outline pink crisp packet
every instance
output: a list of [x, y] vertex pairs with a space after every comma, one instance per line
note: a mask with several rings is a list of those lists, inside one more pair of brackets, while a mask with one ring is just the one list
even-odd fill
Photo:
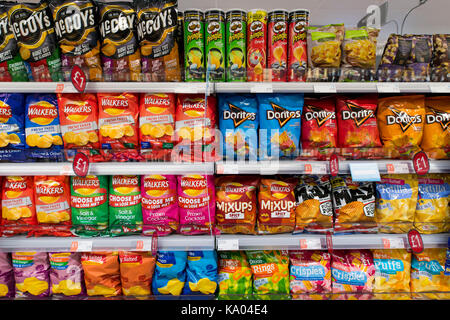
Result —
[[0, 297], [4, 297], [11, 298], [15, 296], [14, 277], [13, 267], [12, 266], [10, 253], [0, 252]]
[[339, 294], [333, 296], [333, 299], [338, 300], [367, 300], [371, 298], [373, 288], [375, 272], [375, 268], [372, 254], [370, 250], [337, 250], [332, 252], [332, 291]]
[[50, 295], [49, 280], [49, 272], [50, 266], [46, 252], [12, 252], [12, 262], [14, 270], [14, 274], [16, 285], [16, 297], [46, 297]]
[[215, 197], [214, 176], [210, 175], [186, 175], [178, 176], [178, 202], [180, 217], [180, 233], [189, 235], [198, 234], [206, 234], [211, 232], [214, 226], [215, 216]]
[[81, 253], [59, 252], [61, 253], [49, 253], [49, 260], [51, 268], [50, 272], [51, 294], [60, 294], [66, 296], [72, 296], [85, 295], [85, 289], [83, 269], [81, 263]]
[[326, 300], [330, 296], [325, 294], [332, 292], [331, 285], [331, 256], [327, 251], [304, 250], [302, 251], [289, 251], [290, 263], [290, 288], [293, 299], [310, 300]]
[[177, 180], [175, 176], [171, 175], [146, 175], [141, 177], [141, 185], [143, 224], [143, 235], [152, 235], [155, 231], [158, 236], [164, 236], [176, 231], [178, 229], [179, 219], [177, 197]]

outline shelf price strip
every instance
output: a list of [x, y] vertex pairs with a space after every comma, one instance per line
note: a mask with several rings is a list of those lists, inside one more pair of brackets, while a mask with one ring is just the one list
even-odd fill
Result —
[[402, 238], [382, 238], [382, 243], [383, 249], [403, 249], [406, 247]]
[[71, 252], [88, 252], [92, 251], [92, 241], [80, 240], [75, 240], [77, 241], [72, 241], [70, 249]]
[[220, 251], [235, 251], [239, 250], [239, 240], [237, 239], [222, 239], [218, 238], [217, 241], [217, 250]]
[[387, 173], [390, 174], [406, 174], [410, 172], [409, 167], [407, 163], [387, 163], [386, 165]]
[[325, 163], [321, 164], [323, 163], [316, 164], [318, 163], [306, 163], [304, 169], [304, 173], [307, 174], [316, 174], [323, 175], [327, 174], [327, 168]]
[[305, 250], [318, 250], [322, 249], [320, 238], [316, 238], [306, 239], [302, 238], [304, 239], [300, 239], [300, 249]]

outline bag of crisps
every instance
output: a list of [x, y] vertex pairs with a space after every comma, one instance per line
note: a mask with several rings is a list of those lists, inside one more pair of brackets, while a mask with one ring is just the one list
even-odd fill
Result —
[[141, 81], [141, 56], [137, 37], [136, 28], [137, 15], [132, 1], [125, 1], [110, 2], [102, 0], [96, 2], [99, 14], [99, 28], [101, 39], [101, 57], [105, 81]]
[[52, 294], [60, 294], [66, 296], [77, 296], [86, 294], [83, 269], [81, 263], [81, 253], [77, 252], [64, 252], [52, 253], [48, 253], [50, 265], [50, 276], [51, 290]]
[[177, 177], [178, 181], [177, 188], [180, 223], [179, 232], [186, 235], [201, 234], [210, 234], [213, 230], [215, 219], [215, 199], [214, 176], [210, 175], [181, 175]]
[[320, 27], [314, 27], [310, 26], [306, 27], [308, 32], [307, 36], [308, 41], [307, 45], [308, 49], [308, 56], [309, 66], [313, 68], [316, 67], [330, 67], [339, 68], [341, 63], [341, 44], [344, 38], [344, 31], [345, 29], [343, 24], [332, 24]]
[[422, 141], [425, 116], [425, 100], [423, 95], [414, 95], [412, 96], [400, 96], [380, 98], [378, 102], [378, 107], [377, 118], [381, 139], [388, 154], [393, 158], [401, 157], [406, 158], [412, 158], [413, 155], [421, 149], [419, 147]]
[[152, 282], [152, 290], [154, 295], [172, 295], [177, 296], [181, 294], [186, 281], [187, 251], [159, 251], [157, 256], [156, 267]]
[[326, 293], [331, 293], [332, 289], [331, 284], [331, 256], [327, 251], [307, 250], [301, 251], [289, 251], [290, 267], [290, 292], [293, 296], [293, 299], [308, 300], [325, 300], [329, 299], [329, 295]]
[[412, 228], [414, 220], [414, 214], [416, 210], [418, 191], [418, 182], [416, 176], [411, 174], [393, 174], [391, 175], [383, 175], [380, 182], [376, 182], [376, 220], [379, 228], [379, 232], [388, 233], [406, 233]]
[[143, 230], [143, 235], [152, 235], [155, 231], [158, 236], [164, 236], [177, 231], [179, 226], [179, 212], [177, 196], [177, 178], [173, 175], [142, 175], [141, 180], [142, 212], [144, 225]]
[[332, 253], [332, 267], [331, 271], [332, 277], [332, 290], [335, 295], [333, 295], [333, 300], [371, 300], [375, 273], [375, 267], [372, 254], [370, 250], [337, 250]]
[[404, 249], [384, 249], [380, 250], [372, 250], [375, 269], [375, 277], [373, 289], [373, 293], [380, 293], [374, 295], [375, 298], [383, 300], [411, 300], [410, 288], [411, 253]]
[[2, 195], [2, 220], [3, 236], [9, 236], [31, 232], [37, 224], [37, 219], [35, 209], [34, 184], [33, 177], [27, 176], [6, 176], [3, 182]]
[[162, 160], [169, 161], [174, 145], [175, 117], [175, 107], [176, 99], [175, 95], [171, 93], [165, 94], [166, 93], [156, 94], [147, 93], [141, 95], [140, 102], [139, 129], [140, 147], [145, 153], [150, 152], [149, 156], [150, 160]]
[[24, 104], [25, 98], [24, 94], [18, 93], [0, 93], [0, 148], [11, 149], [25, 149], [25, 115]]
[[350, 176], [337, 176], [331, 178], [331, 182], [333, 198], [333, 203], [335, 211], [335, 220], [334, 233], [341, 233], [352, 232], [363, 233], [376, 233], [378, 228], [375, 218], [375, 185], [371, 182], [361, 182], [353, 181]]
[[259, 205], [259, 210], [257, 224], [257, 230], [258, 234], [271, 234], [292, 232], [295, 227], [295, 220], [296, 216], [295, 211], [296, 203], [294, 194], [294, 190], [296, 185], [296, 179], [291, 178], [281, 179], [270, 179], [262, 178], [259, 187], [258, 197]]
[[446, 174], [429, 174], [424, 176], [419, 176], [418, 195], [417, 205], [415, 212], [414, 227], [421, 233], [428, 234], [435, 233], [450, 232], [450, 211], [449, 207], [450, 199], [450, 175]]
[[5, 3], [8, 10], [9, 23], [12, 29], [19, 48], [20, 55], [30, 73], [31, 79], [33, 81], [57, 82], [62, 80], [60, 53], [57, 43], [51, 11], [46, 2], [37, 2], [32, 3]]
[[425, 121], [423, 131], [423, 137], [421, 147], [431, 159], [446, 159], [450, 158], [450, 98], [447, 96], [434, 96], [425, 98]]
[[251, 267], [253, 278], [253, 293], [256, 299], [269, 300], [282, 300], [289, 299], [290, 286], [289, 279], [289, 257], [287, 251], [273, 250], [259, 250], [257, 251], [246, 251], [248, 262]]
[[118, 296], [122, 294], [122, 290], [120, 276], [120, 270], [118, 252], [84, 252], [81, 256], [81, 262], [83, 269], [87, 295], [90, 296], [106, 296], [104, 297]]
[[247, 300], [252, 294], [252, 271], [246, 257], [245, 251], [218, 251], [219, 259], [218, 277], [219, 291], [218, 300]]
[[441, 300], [446, 299], [450, 299], [450, 277], [444, 274], [446, 258], [446, 248], [429, 248], [418, 254], [414, 253], [412, 256], [411, 269], [411, 292], [416, 299], [437, 299]]
[[102, 149], [137, 149], [139, 137], [138, 130], [138, 120], [139, 110], [138, 103], [139, 103], [137, 95], [132, 93], [113, 94], [101, 93], [97, 94], [99, 106], [99, 121], [100, 141]]
[[14, 270], [12, 264], [11, 258], [11, 254], [6, 252], [0, 252], [0, 298], [15, 298], [15, 291]]
[[186, 282], [183, 291], [183, 295], [193, 295], [200, 294], [211, 295], [215, 294], [217, 287], [217, 273], [218, 269], [217, 262], [217, 255], [216, 251], [188, 251], [187, 257]]
[[156, 261], [155, 257], [149, 252], [136, 252], [120, 251], [119, 253], [121, 282], [123, 294], [126, 296], [146, 296], [152, 294], [151, 289], [152, 279]]
[[97, 32], [98, 23], [96, 14], [97, 12], [95, 5], [91, 0], [50, 0], [49, 4], [55, 26], [56, 37], [58, 41], [61, 52], [61, 62], [64, 81], [70, 81], [71, 77], [71, 70], [74, 65], [78, 65], [83, 70], [87, 77], [88, 81], [102, 81], [102, 70], [100, 58], [100, 45], [99, 36]]
[[49, 273], [50, 265], [48, 260], [48, 256], [46, 252], [12, 252], [12, 261], [16, 286], [16, 297], [48, 297], [50, 293], [49, 281], [50, 283]]
[[108, 202], [108, 176], [97, 176], [89, 175], [84, 178], [80, 177], [71, 177], [71, 200], [72, 222], [72, 234], [79, 236], [103, 236], [108, 235], [109, 209]]
[[255, 227], [257, 215], [257, 197], [256, 193], [260, 178], [255, 177], [237, 176], [224, 176], [216, 177], [215, 181], [216, 191], [216, 227], [223, 233], [232, 233], [255, 234]]
[[69, 188], [70, 178], [67, 176], [34, 176], [35, 195], [36, 211], [38, 226], [33, 233], [36, 236], [50, 235], [64, 237], [72, 236], [70, 229], [72, 224], [70, 202], [70, 186]]

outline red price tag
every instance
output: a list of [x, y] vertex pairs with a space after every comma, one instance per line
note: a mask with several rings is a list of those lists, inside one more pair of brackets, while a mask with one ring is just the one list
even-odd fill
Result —
[[332, 253], [333, 249], [333, 245], [332, 236], [330, 232], [327, 232], [326, 237], [326, 242], [329, 254], [330, 253]]
[[71, 80], [73, 85], [79, 93], [80, 92], [84, 92], [86, 85], [86, 76], [84, 72], [78, 65], [74, 65], [71, 72]]
[[158, 249], [157, 242], [157, 233], [155, 233], [157, 232], [153, 233], [152, 238], [152, 246], [151, 251], [153, 256], [156, 256], [157, 252], [157, 247]]
[[72, 165], [73, 170], [76, 175], [80, 177], [86, 177], [87, 174], [89, 170], [89, 160], [87, 156], [83, 153], [80, 152], [75, 155]]
[[330, 172], [332, 176], [337, 176], [339, 172], [339, 166], [338, 159], [337, 155], [333, 153], [330, 157]]
[[312, 165], [308, 163], [305, 164], [304, 173], [307, 174], [311, 174], [312, 172]]
[[428, 158], [425, 152], [421, 151], [417, 153], [416, 153], [413, 158], [413, 164], [415, 171], [418, 175], [422, 175], [427, 174], [430, 168]]
[[413, 230], [413, 229], [408, 232], [408, 241], [412, 251], [415, 253], [419, 254], [420, 253], [424, 250], [424, 246], [422, 238], [420, 234], [417, 230]]

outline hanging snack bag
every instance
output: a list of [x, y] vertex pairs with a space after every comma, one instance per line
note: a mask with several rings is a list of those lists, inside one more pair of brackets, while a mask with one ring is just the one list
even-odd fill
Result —
[[308, 50], [308, 59], [310, 67], [321, 67], [325, 68], [330, 67], [339, 68], [341, 63], [341, 44], [344, 38], [344, 24], [336, 24], [334, 25], [328, 25], [321, 27], [313, 27], [309, 26], [306, 28], [308, 32], [308, 44], [307, 42]]
[[84, 178], [80, 177], [71, 177], [71, 199], [72, 221], [72, 233], [78, 236], [99, 236], [107, 234], [109, 212], [108, 199], [108, 176], [97, 176], [89, 175]]
[[152, 282], [152, 290], [154, 295], [173, 295], [177, 296], [181, 294], [186, 281], [187, 251], [159, 251], [157, 256], [156, 267]]
[[300, 146], [301, 118], [303, 103], [303, 94], [259, 94], [257, 97], [259, 105], [260, 125], [260, 133], [259, 137], [260, 155], [262, 159], [272, 158], [276, 159], [281, 158], [292, 158], [298, 155]]
[[39, 2], [35, 3], [7, 3], [9, 22], [12, 29], [19, 48], [19, 52], [33, 81], [57, 82], [62, 80], [60, 55], [60, 51], [57, 43], [51, 11], [46, 2]]
[[219, 259], [218, 280], [219, 286], [219, 293], [218, 300], [233, 300], [248, 299], [252, 293], [252, 271], [246, 257], [245, 251], [218, 251]]
[[141, 77], [141, 57], [138, 40], [136, 34], [136, 27], [137, 17], [132, 1], [124, 1], [115, 2], [101, 1], [96, 2], [99, 14], [99, 29], [101, 37], [101, 57], [105, 81], [140, 81]]
[[212, 295], [216, 292], [217, 286], [217, 274], [218, 270], [217, 259], [217, 255], [216, 251], [188, 251], [187, 259], [186, 278], [186, 282], [183, 291], [183, 295], [192, 295], [199, 294]]
[[156, 260], [154, 256], [152, 256], [150, 252], [138, 252], [120, 251], [119, 254], [121, 283], [124, 296], [145, 296], [152, 295], [151, 288], [153, 273], [155, 268]]
[[25, 98], [24, 94], [18, 93], [0, 93], [0, 148], [13, 149], [25, 149], [25, 117], [24, 102]]
[[406, 157], [411, 158], [418, 151], [422, 140], [425, 117], [425, 108], [424, 106], [425, 100], [423, 95], [414, 95], [412, 96], [397, 96], [384, 98], [380, 98], [378, 104], [378, 109], [377, 118], [380, 131], [380, 136], [385, 148], [392, 153], [393, 157]]
[[72, 67], [76, 65], [80, 67], [86, 75], [89, 81], [102, 81], [102, 70], [100, 58], [100, 43], [99, 36], [97, 32], [98, 23], [96, 15], [97, 11], [94, 3], [90, 0], [50, 0], [49, 5], [52, 11], [53, 20], [55, 24], [56, 39], [57, 38], [61, 52], [61, 62], [64, 81], [70, 81]]
[[414, 215], [416, 210], [418, 191], [418, 183], [416, 175], [404, 174], [392, 175], [383, 175], [380, 182], [376, 182], [376, 220], [379, 228], [379, 232], [388, 233], [406, 233], [412, 228], [414, 220]]
[[100, 141], [102, 149], [136, 149], [138, 146], [139, 135], [138, 134], [138, 120], [139, 110], [138, 103], [139, 103], [137, 94], [130, 93], [113, 94], [101, 93], [97, 94], [99, 106], [99, 121]]
[[294, 191], [296, 184], [295, 179], [280, 179], [278, 180], [265, 178], [260, 181], [258, 194], [259, 206], [259, 212], [257, 224], [257, 230], [258, 234], [271, 234], [292, 232], [295, 227], [295, 220], [296, 216], [295, 211], [296, 204], [295, 200]]
[[122, 289], [121, 285], [118, 252], [83, 252], [81, 256], [81, 261], [84, 273], [84, 279], [88, 296], [106, 296], [104, 297], [118, 296], [122, 294]]
[[325, 294], [332, 292], [331, 283], [331, 254], [325, 251], [309, 250], [305, 250], [301, 251], [289, 251], [290, 265], [290, 291], [293, 296], [293, 299], [310, 300], [325, 300], [329, 298], [329, 296]]
[[2, 218], [3, 236], [9, 236], [26, 233], [32, 231], [34, 226], [37, 225], [37, 221], [35, 209], [35, 202], [33, 177], [27, 176], [6, 176], [3, 182], [2, 195]]
[[219, 127], [223, 137], [223, 150], [224, 158], [229, 159], [250, 159], [257, 160], [258, 138], [257, 130], [259, 126], [258, 107], [257, 101], [254, 95], [232, 94], [219, 94]]
[[152, 235], [155, 231], [158, 236], [164, 236], [177, 231], [179, 224], [179, 212], [177, 194], [177, 178], [173, 175], [142, 175], [141, 180], [142, 210], [143, 220], [143, 235]]
[[51, 290], [52, 294], [61, 294], [65, 296], [72, 296], [85, 295], [84, 275], [81, 263], [81, 253], [75, 252], [60, 252], [56, 253], [48, 253], [50, 265], [50, 276]]
[[209, 234], [214, 226], [215, 220], [215, 199], [214, 176], [210, 175], [182, 175], [177, 176], [178, 182], [177, 186], [178, 202], [180, 218], [180, 225], [179, 232], [186, 235], [199, 234]]
[[12, 261], [16, 286], [16, 297], [20, 298], [25, 297], [48, 297], [50, 294], [50, 289], [49, 284], [50, 280], [49, 275], [50, 264], [49, 264], [47, 252], [12, 252]]
[[421, 233], [427, 234], [447, 232], [450, 231], [450, 211], [449, 207], [450, 199], [450, 175], [446, 174], [429, 174], [418, 178], [419, 182], [418, 190], [419, 194], [415, 211], [414, 227]]
[[216, 227], [223, 233], [232, 233], [255, 234], [255, 227], [257, 215], [257, 197], [256, 193], [259, 181], [258, 178], [253, 177], [237, 176], [220, 176], [215, 179], [216, 193], [216, 218], [217, 222]]
[[71, 219], [69, 176], [35, 176], [34, 179], [35, 194], [36, 212], [38, 224], [39, 225], [37, 229], [34, 233], [35, 236], [50, 235], [63, 237], [66, 236], [72, 236], [70, 230], [72, 222]]
[[446, 159], [450, 158], [450, 98], [447, 96], [434, 96], [425, 98], [425, 109], [426, 113], [423, 134], [423, 139], [420, 147], [425, 151], [430, 158], [437, 159]]
[[11, 254], [6, 252], [0, 252], [0, 298], [15, 298], [15, 290], [14, 271], [11, 260]]

